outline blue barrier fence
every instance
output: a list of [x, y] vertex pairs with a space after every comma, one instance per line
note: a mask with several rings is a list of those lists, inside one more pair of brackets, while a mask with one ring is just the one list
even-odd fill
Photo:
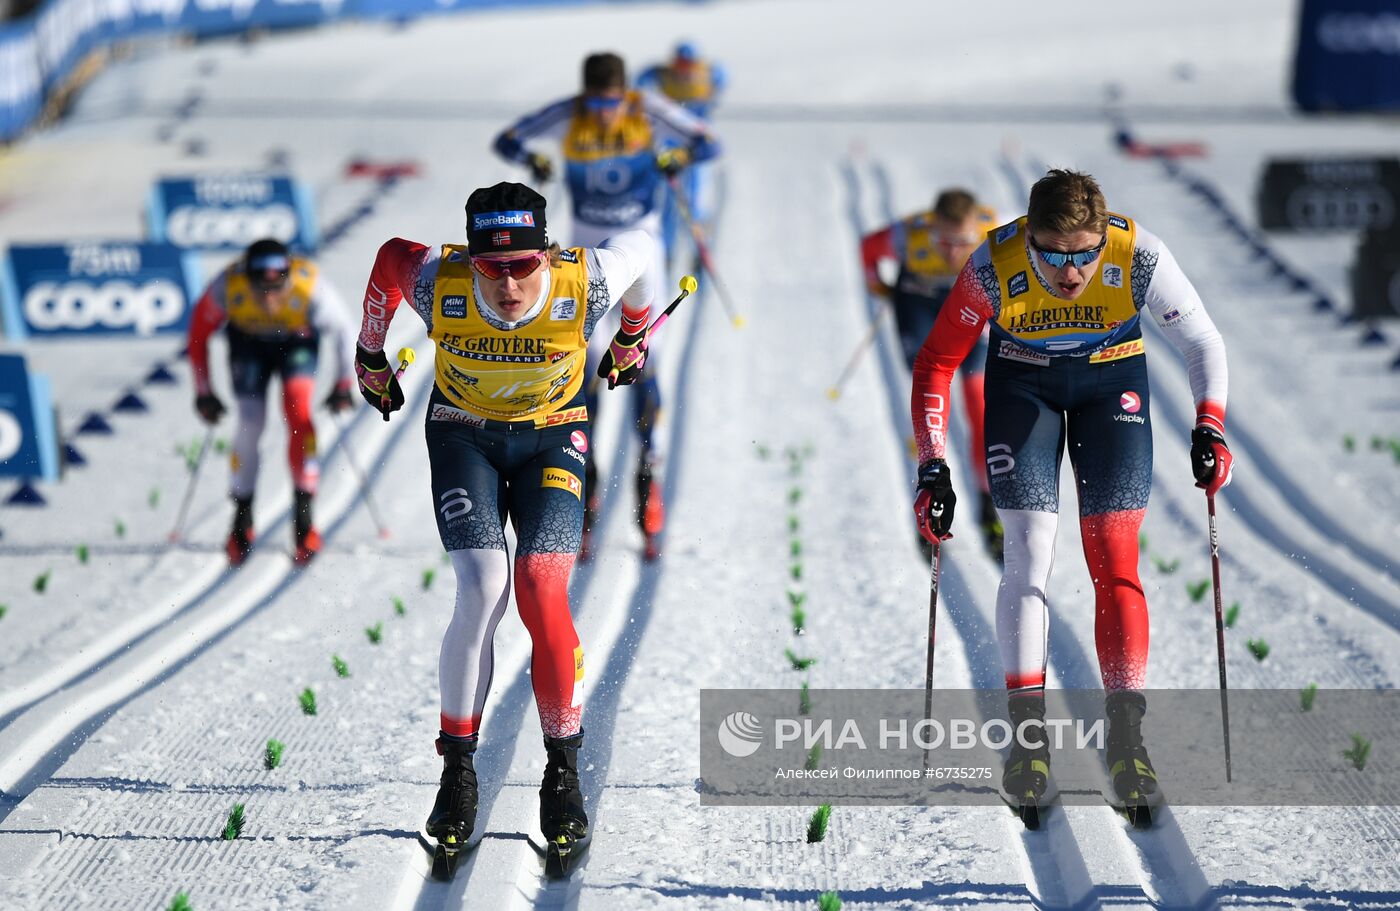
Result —
[[0, 141], [10, 141], [22, 133], [39, 115], [48, 96], [66, 80], [86, 55], [126, 40], [159, 33], [188, 34], [203, 38], [258, 28], [306, 27], [346, 19], [395, 19], [506, 6], [565, 5], [589, 0], [392, 0], [119, 0], [51, 0], [25, 20], [0, 27]]

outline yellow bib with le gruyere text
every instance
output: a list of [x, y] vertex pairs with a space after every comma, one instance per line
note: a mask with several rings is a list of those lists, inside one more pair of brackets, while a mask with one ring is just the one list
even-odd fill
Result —
[[651, 124], [646, 116], [641, 96], [637, 91], [629, 91], [622, 102], [623, 112], [612, 126], [605, 126], [598, 117], [584, 116], [581, 104], [579, 110], [572, 119], [562, 143], [563, 156], [567, 162], [589, 162], [607, 158], [652, 155], [653, 132]]
[[[947, 277], [955, 278], [964, 263], [949, 263], [936, 243], [941, 221], [934, 212], [928, 211], [914, 216], [904, 221], [904, 249], [900, 251], [902, 267], [923, 278]], [[994, 210], [980, 205], [974, 215], [978, 229], [984, 233], [989, 233], [996, 224], [996, 216]]]
[[304, 334], [311, 329], [310, 303], [318, 278], [318, 269], [312, 262], [299, 257], [293, 257], [290, 262], [290, 293], [283, 303], [269, 302], [263, 295], [254, 291], [246, 275], [240, 267], [228, 271], [225, 288], [226, 309], [230, 325], [239, 331], [251, 335], [281, 335]]
[[550, 267], [550, 287], [542, 310], [526, 324], [510, 330], [495, 327], [480, 312], [475, 298], [474, 277], [465, 245], [444, 244], [434, 287], [432, 337], [437, 344], [435, 367], [437, 387], [457, 406], [483, 418], [505, 421], [540, 421], [570, 403], [583, 386], [587, 342], [583, 331], [587, 314], [587, 271], [581, 247], [561, 252], [560, 261]]
[[1120, 215], [1109, 214], [1106, 243], [1092, 278], [1079, 297], [1071, 301], [1056, 297], [1046, 288], [1032, 263], [1025, 216], [994, 230], [990, 243], [991, 260], [1000, 292], [1000, 310], [993, 325], [993, 334], [1048, 355], [1087, 355], [1116, 344], [1137, 328], [1139, 312], [1133, 297], [1130, 278], [1136, 230], [1134, 222]]

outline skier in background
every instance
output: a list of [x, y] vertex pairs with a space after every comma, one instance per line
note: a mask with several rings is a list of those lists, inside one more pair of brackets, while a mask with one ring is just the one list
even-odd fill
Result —
[[199, 298], [190, 321], [188, 347], [196, 391], [195, 409], [207, 424], [216, 424], [227, 410], [209, 381], [208, 342], [211, 335], [227, 323], [230, 371], [237, 407], [237, 424], [232, 443], [230, 494], [235, 503], [235, 515], [226, 546], [229, 562], [236, 567], [245, 561], [254, 543], [253, 501], [259, 465], [259, 442], [266, 420], [268, 386], [274, 372], [281, 378], [283, 411], [288, 431], [288, 455], [294, 487], [294, 559], [300, 566], [310, 561], [322, 546], [311, 510], [319, 478], [316, 435], [312, 420], [312, 403], [322, 335], [329, 338], [336, 357], [336, 381], [324, 405], [335, 413], [351, 407], [353, 340], [342, 299], [311, 260], [291, 254], [286, 245], [268, 238], [251, 243], [243, 257], [223, 270]]
[[[526, 145], [540, 139], [559, 139], [563, 149], [564, 179], [571, 193], [574, 242], [589, 248], [626, 229], [641, 229], [653, 237], [654, 275], [665, 276], [665, 255], [660, 213], [665, 177], [718, 154], [718, 146], [701, 121], [677, 105], [655, 94], [628, 89], [624, 62], [614, 53], [597, 53], [584, 59], [581, 94], [559, 100], [519, 120], [494, 139], [494, 149], [504, 158], [528, 166], [536, 183], [545, 184], [555, 172], [549, 156]], [[664, 461], [663, 402], [656, 378], [656, 350], [654, 342], [649, 356], [653, 366], [633, 396], [636, 425], [642, 448], [637, 472], [638, 520], [646, 537], [647, 559], [656, 557], [665, 516], [662, 489]], [[588, 460], [583, 558], [591, 554], [591, 533], [600, 504], [595, 462]], [[594, 366], [604, 354], [603, 333], [596, 334], [589, 361]], [[596, 383], [587, 385], [589, 414], [597, 417]]]
[[[911, 215], [862, 238], [860, 251], [866, 282], [871, 293], [892, 303], [900, 342], [910, 369], [965, 261], [996, 225], [995, 210], [980, 204], [972, 193], [962, 188], [950, 188], [940, 192], [931, 209]], [[958, 368], [969, 429], [969, 450], [971, 470], [979, 490], [978, 522], [988, 549], [1000, 561], [1004, 543], [1002, 525], [991, 500], [985, 468], [983, 382], [987, 348], [985, 331]], [[898, 263], [898, 276], [893, 286], [883, 281], [878, 268], [884, 260]]]
[[519, 183], [502, 183], [472, 192], [466, 203], [468, 245], [433, 247], [395, 237], [380, 247], [367, 288], [355, 362], [362, 395], [385, 415], [403, 406], [403, 395], [382, 347], [397, 305], [406, 299], [420, 316], [437, 345], [434, 387], [428, 405], [426, 435], [438, 529], [457, 576], [455, 611], [443, 639], [440, 658], [441, 728], [436, 747], [445, 760], [440, 789], [426, 827], [429, 835], [459, 850], [474, 829], [478, 790], [473, 760], [492, 674], [492, 638], [507, 606], [512, 581], [504, 526], [508, 516], [515, 530], [514, 585], [518, 609], [533, 641], [531, 676], [547, 753], [540, 808], [541, 833], [566, 853], [589, 832], [578, 776], [578, 751], [582, 745], [583, 653], [570, 613], [568, 585], [583, 529], [583, 470], [592, 457], [584, 397], [586, 348], [605, 314], [621, 302], [621, 325], [603, 354], [598, 372], [624, 386], [639, 380], [647, 355], [643, 334], [657, 279], [654, 240], [644, 231], [621, 231], [594, 249], [549, 247], [543, 196]]
[[[646, 68], [637, 79], [638, 87], [662, 94], [708, 123], [727, 82], [725, 70], [718, 63], [701, 59], [694, 44], [685, 40], [677, 44], [671, 61]], [[683, 176], [683, 190], [690, 204], [691, 214], [703, 233], [708, 233], [715, 213], [713, 164], [698, 163], [687, 169]], [[673, 196], [667, 195], [663, 212], [663, 222], [669, 263], [677, 247], [676, 241], [682, 216]]]
[[[1013, 724], [1044, 720], [1048, 585], [1054, 556], [1060, 462], [1067, 446], [1076, 479], [1083, 546], [1095, 593], [1095, 636], [1109, 724], [1106, 757], [1114, 790], [1130, 809], [1151, 802], [1157, 778], [1141, 741], [1148, 648], [1148, 610], [1138, 572], [1140, 530], [1152, 481], [1152, 446], [1147, 368], [1139, 315], [1146, 308], [1167, 338], [1185, 355], [1196, 412], [1190, 456], [1195, 483], [1212, 495], [1230, 480], [1232, 459], [1223, 437], [1227, 387], [1225, 345], [1190, 282], [1162, 241], [1132, 220], [1108, 211], [1101, 190], [1089, 174], [1054, 169], [1032, 186], [1026, 215], [995, 230], [964, 266], [915, 362], [911, 408], [920, 462], [915, 511], [923, 533], [930, 541], [948, 538], [955, 505], [947, 462], [946, 434], [951, 376], [990, 322], [992, 350], [986, 373], [986, 439], [992, 495], [1006, 529], [1005, 566], [997, 597], [997, 629]], [[1050, 758], [1042, 738], [1037, 749], [1015, 742], [1004, 771], [1003, 788], [1024, 807], [1045, 796]]]

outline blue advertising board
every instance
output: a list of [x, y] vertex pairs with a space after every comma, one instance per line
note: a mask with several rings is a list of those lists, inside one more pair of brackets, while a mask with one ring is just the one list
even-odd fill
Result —
[[47, 377], [28, 374], [23, 355], [0, 355], [0, 476], [35, 478], [53, 481], [58, 479], [57, 441], [51, 395]]
[[169, 245], [132, 242], [77, 242], [61, 245], [10, 245], [0, 271], [0, 315], [6, 336], [13, 342], [30, 336], [49, 337], [101, 334], [149, 335], [185, 331], [200, 288], [195, 256]]
[[1300, 108], [1310, 111], [1400, 111], [1400, 0], [1304, 0], [1301, 9], [1293, 87], [1294, 99]]
[[242, 250], [255, 240], [271, 237], [304, 252], [315, 252], [319, 239], [310, 193], [299, 183], [286, 176], [249, 173], [160, 179], [150, 193], [147, 216], [150, 239], [190, 250]]

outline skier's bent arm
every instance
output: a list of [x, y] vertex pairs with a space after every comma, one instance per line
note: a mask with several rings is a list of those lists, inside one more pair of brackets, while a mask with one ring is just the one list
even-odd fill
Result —
[[561, 138], [566, 130], [573, 113], [576, 99], [571, 97], [556, 102], [522, 118], [502, 132], [493, 141], [493, 149], [499, 155], [508, 160], [523, 164], [529, 163], [530, 154], [524, 143], [536, 138]]
[[1196, 408], [1195, 424], [1223, 433], [1228, 385], [1228, 375], [1224, 342], [1197, 292], [1165, 244], [1139, 225], [1137, 247], [1138, 256], [1149, 261], [1155, 257], [1155, 265], [1147, 291], [1146, 305], [1163, 333], [1187, 360], [1189, 382]]
[[647, 231], [631, 230], [608, 237], [599, 247], [586, 251], [590, 275], [599, 275], [604, 282], [603, 294], [595, 298], [591, 292], [589, 303], [593, 325], [603, 313], [620, 303], [623, 332], [634, 336], [645, 329], [653, 300], [656, 296], [659, 276], [654, 275], [655, 241]]
[[223, 290], [226, 274], [221, 274], [206, 290], [195, 306], [189, 328], [187, 346], [197, 395], [208, 395], [211, 391], [208, 358], [208, 343], [210, 336], [222, 326], [227, 318]]
[[389, 325], [398, 306], [405, 296], [412, 296], [417, 279], [432, 251], [428, 246], [400, 238], [393, 238], [381, 246], [372, 269], [364, 297], [362, 321], [358, 341], [359, 347], [367, 351], [379, 351], [383, 348]]
[[887, 288], [879, 273], [878, 266], [881, 261], [896, 259], [894, 244], [894, 224], [867, 235], [861, 239], [860, 253], [867, 287], [874, 291]]
[[913, 389], [911, 399], [911, 412], [919, 464], [947, 457], [947, 431], [951, 401], [950, 391], [953, 374], [980, 338], [985, 324], [993, 313], [973, 270], [974, 257], [965, 265], [917, 356], [913, 368]]

